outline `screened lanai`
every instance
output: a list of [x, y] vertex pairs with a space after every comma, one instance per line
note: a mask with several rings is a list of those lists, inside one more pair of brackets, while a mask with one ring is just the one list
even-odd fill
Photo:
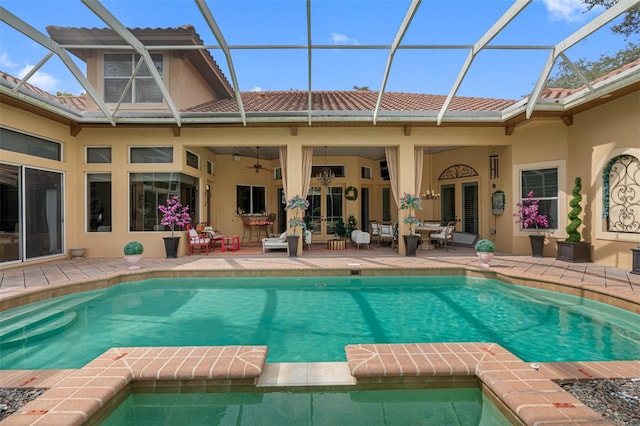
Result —
[[[453, 1], [284, 1], [242, 2], [168, 1], [152, 4], [148, 2], [84, 1], [73, 4], [65, 1], [27, 2], [9, 0], [2, 3], [2, 47], [7, 59], [2, 70], [19, 78], [19, 84], [3, 83], [2, 96], [42, 106], [41, 102], [20, 96], [25, 82], [41, 88], [44, 77], [57, 81], [56, 90], [75, 95], [83, 93], [98, 107], [92, 112], [75, 109], [73, 104], [63, 107], [66, 118], [79, 124], [162, 123], [178, 126], [203, 123], [248, 125], [274, 122], [308, 126], [338, 121], [377, 125], [402, 122], [439, 126], [453, 123], [478, 122], [511, 127], [535, 114], [565, 114], [568, 109], [615, 94], [621, 84], [591, 85], [574, 64], [582, 58], [612, 54], [634, 38], [612, 34], [611, 27], [625, 22], [626, 13], [638, 5], [638, 1], [622, 0], [609, 8], [597, 7], [587, 11], [579, 2], [496, 1], [492, 2]], [[147, 77], [165, 106], [162, 111], [123, 111], [119, 97], [106, 103], [99, 88], [92, 85], [83, 73], [88, 51], [135, 52], [135, 71], [121, 84], [134, 86], [136, 71]], [[210, 109], [180, 109], [163, 81], [162, 70], [154, 59], [154, 51], [185, 51], [187, 55], [213, 58], [216, 69], [208, 71], [222, 77], [221, 97], [229, 101]], [[544, 92], [547, 80], [561, 64], [566, 64], [585, 85], [569, 98], [559, 98], [556, 93]], [[297, 92], [295, 101], [289, 96], [266, 103], [256, 100], [260, 92]], [[354, 100], [326, 99], [323, 92], [356, 90], [363, 92]], [[172, 28], [176, 37], [170, 42], [153, 36], [153, 29]], [[435, 95], [431, 98], [397, 99], [396, 93]], [[495, 99], [493, 104], [473, 102], [474, 98]], [[59, 112], [60, 107], [53, 104], [45, 107]], [[212, 66], [200, 57], [201, 67]]]

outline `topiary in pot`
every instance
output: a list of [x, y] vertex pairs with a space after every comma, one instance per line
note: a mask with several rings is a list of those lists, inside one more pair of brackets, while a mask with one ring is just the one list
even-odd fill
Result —
[[136, 241], [131, 241], [124, 245], [123, 251], [125, 255], [125, 259], [129, 264], [128, 269], [132, 270], [135, 269], [139, 269], [138, 263], [140, 262], [144, 249], [142, 244]]
[[572, 198], [569, 203], [571, 209], [568, 215], [569, 222], [565, 229], [568, 235], [565, 241], [557, 241], [557, 259], [570, 262], [590, 262], [590, 244], [585, 242], [581, 242], [581, 236], [577, 229], [582, 225], [582, 221], [579, 217], [582, 211], [581, 202], [582, 200], [581, 189], [582, 191], [581, 178], [576, 176], [574, 183], [574, 187], [571, 192]]
[[475, 248], [478, 257], [480, 261], [480, 265], [485, 268], [487, 268], [490, 266], [489, 263], [493, 257], [495, 249], [495, 245], [491, 240], [485, 239], [481, 239], [475, 244]]
[[567, 242], [572, 242], [576, 243], [581, 241], [581, 236], [578, 230], [583, 221], [578, 217], [582, 211], [582, 208], [580, 204], [582, 200], [581, 191], [582, 187], [581, 182], [581, 178], [577, 177], [574, 183], [574, 187], [572, 191], [572, 198], [569, 205], [572, 208], [568, 214], [569, 223], [565, 229], [567, 231], [568, 237], [564, 240]]

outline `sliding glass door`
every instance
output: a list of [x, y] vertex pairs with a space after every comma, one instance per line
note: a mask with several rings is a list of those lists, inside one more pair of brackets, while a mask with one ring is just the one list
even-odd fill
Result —
[[62, 173], [6, 164], [0, 164], [0, 262], [11, 262], [40, 257], [60, 254], [64, 253], [63, 214], [63, 178]]

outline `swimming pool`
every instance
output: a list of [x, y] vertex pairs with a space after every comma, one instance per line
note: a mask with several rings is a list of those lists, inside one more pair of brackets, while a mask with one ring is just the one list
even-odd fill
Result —
[[357, 425], [413, 425], [506, 426], [511, 424], [483, 394], [478, 388], [454, 389], [371, 390], [361, 391], [274, 392], [183, 394], [131, 394], [101, 425], [106, 426], [130, 424], [143, 425], [175, 424], [202, 425], [223, 424], [262, 425], [338, 425], [342, 424]]
[[498, 343], [525, 361], [623, 360], [640, 359], [640, 317], [632, 313], [580, 298], [503, 283], [495, 280], [456, 276], [349, 277], [313, 277], [156, 279], [116, 285], [108, 289], [70, 295], [3, 312], [0, 328], [0, 369], [78, 368], [111, 347], [215, 345], [268, 345], [270, 362], [345, 361], [344, 345], [356, 343], [457, 342], [485, 341]]

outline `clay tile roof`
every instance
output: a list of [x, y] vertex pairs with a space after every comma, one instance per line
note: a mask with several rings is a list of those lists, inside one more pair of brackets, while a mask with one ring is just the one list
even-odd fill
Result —
[[[85, 110], [86, 97], [84, 95], [80, 96], [56, 96], [29, 83], [25, 83], [22, 87], [26, 90], [33, 92], [40, 96], [50, 100], [55, 101], [80, 112]], [[0, 78], [4, 79], [16, 85], [21, 81], [19, 79], [5, 72], [0, 71]]]
[[[561, 99], [583, 90], [587, 87], [583, 85], [579, 87], [571, 89], [559, 88], [546, 88], [541, 91], [540, 98], [551, 99]], [[635, 61], [625, 65], [606, 74], [590, 82], [593, 85], [607, 80], [613, 77], [629, 70], [635, 67], [640, 67], [640, 58]]]
[[[304, 111], [308, 110], [308, 93], [304, 91], [271, 91], [267, 92], [242, 92], [241, 96], [245, 112], [283, 112]], [[370, 91], [317, 91], [312, 93], [312, 109], [318, 111], [374, 111], [378, 96], [378, 92]], [[446, 96], [419, 94], [388, 92], [382, 97], [381, 111], [437, 111], [443, 106]], [[450, 105], [449, 110], [458, 111], [500, 111], [518, 101], [509, 100], [478, 98], [455, 97]], [[191, 112], [237, 112], [238, 108], [234, 100], [213, 100], [185, 110]]]

